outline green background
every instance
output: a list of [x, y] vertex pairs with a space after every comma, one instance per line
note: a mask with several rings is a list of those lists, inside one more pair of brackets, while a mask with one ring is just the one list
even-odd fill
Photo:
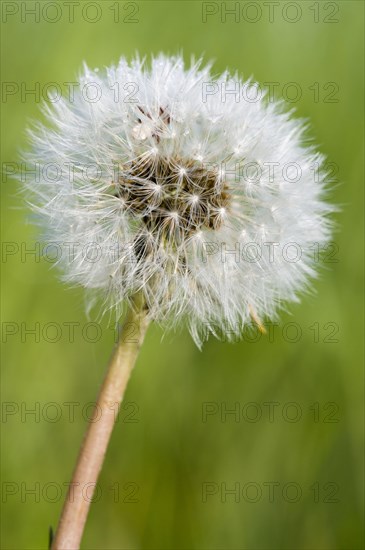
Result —
[[[210, 3], [220, 11], [202, 23], [202, 2], [137, 1], [134, 22], [122, 21], [135, 9], [120, 2], [120, 22], [112, 21], [116, 2], [98, 2], [103, 15], [95, 24], [81, 19], [81, 4], [75, 7], [75, 21], [69, 22], [64, 2], [60, 22], [21, 20], [21, 11], [4, 21], [2, 31], [3, 81], [27, 85], [74, 81], [84, 59], [91, 67], [102, 67], [118, 60], [120, 55], [183, 52], [187, 61], [193, 53], [214, 59], [214, 70], [235, 69], [245, 77], [252, 75], [260, 82], [278, 82], [277, 97], [295, 92], [284, 85], [293, 81], [300, 86], [301, 96], [292, 106], [311, 121], [311, 134], [339, 171], [331, 199], [341, 206], [334, 240], [338, 248], [334, 263], [326, 263], [312, 293], [282, 316], [273, 338], [264, 335], [257, 342], [221, 343], [211, 339], [200, 353], [186, 332], [164, 335], [158, 327], [151, 327], [131, 381], [100, 479], [99, 500], [92, 505], [82, 545], [85, 549], [142, 549], [353, 550], [362, 548], [363, 462], [362, 282], [363, 136], [363, 41], [362, 37], [363, 5], [360, 1], [320, 2], [296, 2], [303, 14], [294, 24], [295, 9], [282, 2], [276, 7], [274, 21], [270, 23], [268, 8], [261, 4], [262, 16], [254, 23], [256, 8], [246, 6], [236, 22], [232, 15], [222, 22], [222, 3]], [[49, 525], [56, 525], [65, 491], [86, 424], [87, 403], [94, 401], [113, 342], [113, 333], [103, 319], [101, 339], [94, 344], [81, 336], [85, 322], [83, 290], [65, 288], [48, 262], [18, 253], [3, 259], [3, 320], [6, 331], [16, 327], [16, 335], [3, 334], [3, 401], [7, 413], [2, 420], [3, 454], [2, 549], [46, 549]], [[18, 92], [3, 99], [2, 162], [15, 162], [26, 142], [24, 130], [30, 118], [40, 117], [36, 98]], [[37, 236], [15, 182], [3, 177], [3, 240], [32, 247]], [[44, 339], [24, 332], [38, 323], [49, 331]], [[53, 343], [48, 341], [55, 334], [47, 323], [57, 323], [62, 330], [61, 338]], [[74, 343], [69, 340], [66, 322], [76, 322]], [[328, 102], [329, 82], [336, 83], [335, 102]], [[206, 402], [216, 411], [202, 421]], [[238, 406], [239, 418], [223, 412]], [[68, 413], [70, 401], [75, 404], [74, 422]], [[275, 483], [274, 499], [270, 499], [268, 483]], [[206, 482], [214, 494], [202, 498]], [[241, 492], [237, 497], [224, 492], [235, 487]], [[271, 418], [268, 403], [277, 403]], [[91, 7], [86, 16], [92, 19], [96, 12]], [[44, 17], [56, 17], [51, 7]], [[314, 96], [313, 85], [319, 87], [319, 97]], [[292, 341], [299, 326], [298, 342]], [[36, 415], [24, 414], [33, 407]], [[86, 338], [95, 339], [91, 329]]]

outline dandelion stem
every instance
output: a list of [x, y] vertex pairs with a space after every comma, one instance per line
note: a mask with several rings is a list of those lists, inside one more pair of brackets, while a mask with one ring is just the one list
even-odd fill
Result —
[[[116, 412], [119, 408], [132, 370], [134, 366], [148, 326], [147, 312], [144, 306], [143, 298], [137, 293], [133, 305], [129, 310], [122, 329], [118, 343], [111, 358], [107, 372], [99, 394], [92, 418], [87, 429], [70, 485], [56, 534], [52, 544], [52, 550], [78, 550], [80, 545], [93, 491], [95, 487], [102, 465], [116, 417]], [[84, 488], [87, 488], [87, 498], [85, 498]]]

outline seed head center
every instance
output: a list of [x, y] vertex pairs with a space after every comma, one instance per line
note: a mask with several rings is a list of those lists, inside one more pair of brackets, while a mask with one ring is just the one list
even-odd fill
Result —
[[187, 236], [203, 228], [218, 229], [223, 222], [223, 215], [229, 203], [229, 195], [227, 183], [221, 181], [217, 172], [198, 161], [178, 158], [155, 157], [151, 159], [147, 159], [133, 161], [122, 167], [117, 184], [117, 195], [123, 202], [130, 215], [141, 220], [148, 230], [154, 233], [169, 233], [170, 239], [172, 225], [175, 236], [179, 234], [180, 238]]

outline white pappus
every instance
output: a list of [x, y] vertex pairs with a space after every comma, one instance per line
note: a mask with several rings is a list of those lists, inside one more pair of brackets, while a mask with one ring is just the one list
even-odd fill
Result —
[[210, 65], [204, 67], [200, 60], [185, 68], [182, 58], [159, 55], [149, 63], [136, 57], [130, 64], [123, 57], [117, 66], [94, 72], [85, 67], [73, 95], [44, 105], [47, 125], [37, 123], [29, 133], [32, 146], [26, 157], [27, 163], [38, 167], [37, 173], [27, 177], [27, 197], [35, 209], [47, 238], [63, 248], [59, 260], [67, 282], [81, 285], [91, 291], [91, 300], [102, 295], [104, 308], [115, 308], [119, 316], [121, 305], [139, 291], [143, 292], [151, 318], [166, 327], [185, 319], [196, 343], [200, 345], [209, 332], [231, 338], [240, 333], [245, 325], [254, 322], [260, 327], [265, 319], [273, 319], [285, 302], [296, 300], [316, 272], [313, 249], [328, 242], [332, 228], [328, 216], [333, 209], [325, 200], [327, 175], [323, 169], [324, 159], [304, 138], [305, 124], [286, 111], [282, 102], [268, 100], [266, 93], [258, 97], [256, 83], [226, 74], [213, 78]]

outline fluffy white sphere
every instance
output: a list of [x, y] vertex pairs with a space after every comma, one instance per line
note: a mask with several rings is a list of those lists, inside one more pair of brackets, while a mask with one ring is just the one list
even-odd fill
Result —
[[244, 82], [226, 73], [216, 78], [198, 62], [185, 69], [182, 58], [159, 55], [149, 65], [137, 58], [129, 64], [122, 58], [117, 67], [91, 71], [86, 67], [70, 97], [51, 102], [44, 109], [49, 125], [38, 124], [30, 133], [33, 148], [26, 161], [37, 168], [27, 180], [27, 187], [48, 239], [62, 247], [61, 263], [67, 281], [102, 292], [105, 307], [118, 308], [138, 291], [143, 291], [151, 318], [168, 327], [184, 317], [198, 345], [210, 331], [219, 336], [232, 337], [240, 333], [244, 325], [253, 321], [260, 326], [266, 318], [272, 319], [284, 302], [294, 300], [315, 273], [315, 249], [325, 244], [331, 235], [328, 215], [332, 208], [323, 200], [326, 175], [323, 170], [323, 157], [311, 146], [303, 144], [304, 125], [283, 109], [282, 103], [269, 101], [253, 81]]

